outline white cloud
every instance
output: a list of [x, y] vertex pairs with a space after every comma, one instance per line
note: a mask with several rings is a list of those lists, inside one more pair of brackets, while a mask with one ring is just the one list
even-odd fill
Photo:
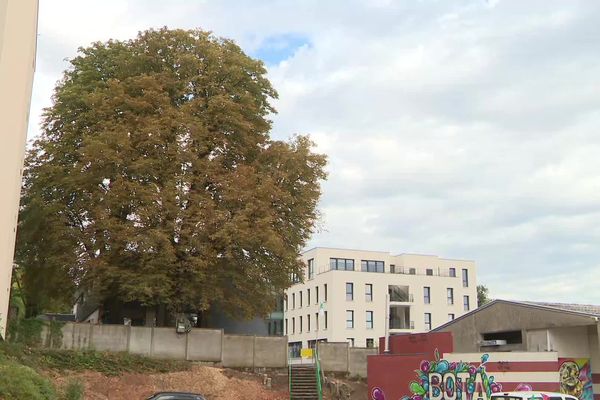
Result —
[[491, 288], [491, 296], [600, 303], [600, 295], [591, 286], [600, 278], [600, 179], [599, 90], [600, 60], [596, 40], [600, 35], [600, 5], [590, 1], [472, 2], [311, 1], [292, 3], [283, 0], [258, 2], [214, 1], [109, 1], [41, 1], [39, 56], [30, 130], [35, 135], [40, 108], [50, 104], [51, 88], [77, 47], [108, 38], [129, 38], [145, 27], [201, 27], [236, 40], [247, 52], [255, 52], [267, 38], [294, 33], [311, 40], [286, 60], [269, 68], [269, 76], [281, 96], [275, 103], [280, 113], [274, 117], [274, 136], [282, 139], [294, 133], [311, 133], [320, 150], [329, 154], [329, 180], [325, 183], [322, 205], [324, 230], [316, 235], [311, 245], [370, 248], [395, 252], [420, 252], [477, 260], [480, 280]]

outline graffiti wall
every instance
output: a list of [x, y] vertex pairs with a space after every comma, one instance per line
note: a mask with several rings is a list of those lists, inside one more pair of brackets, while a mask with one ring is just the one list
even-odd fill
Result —
[[593, 391], [592, 375], [589, 358], [559, 358], [559, 372], [560, 392], [577, 397], [581, 400], [593, 400], [594, 396]]
[[442, 356], [439, 351], [434, 350], [431, 358], [420, 357], [414, 354], [392, 355], [370, 356], [368, 362], [368, 381], [371, 400], [488, 400], [491, 394], [502, 391], [532, 390], [545, 391], [558, 391], [560, 387], [559, 382], [559, 366], [557, 353], [549, 352], [470, 354], [447, 353]]

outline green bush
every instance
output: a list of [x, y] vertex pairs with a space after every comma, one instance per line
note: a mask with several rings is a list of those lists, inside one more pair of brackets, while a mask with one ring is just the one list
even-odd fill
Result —
[[68, 382], [64, 391], [63, 400], [82, 400], [84, 393], [84, 388], [81, 382], [74, 380]]
[[33, 369], [6, 359], [0, 359], [0, 398], [7, 400], [20, 400], [24, 399], [33, 400], [56, 400], [56, 393], [51, 383], [40, 375]]

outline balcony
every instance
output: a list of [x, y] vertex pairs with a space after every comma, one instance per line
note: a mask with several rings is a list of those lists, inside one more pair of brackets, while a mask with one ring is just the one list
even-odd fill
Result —
[[410, 321], [407, 325], [404, 321], [390, 320], [390, 328], [389, 326], [390, 331], [394, 330], [397, 331], [410, 330], [414, 330], [415, 328], [414, 321]]
[[409, 330], [414, 329], [414, 321], [411, 321], [410, 314], [410, 306], [391, 305], [389, 309], [389, 330]]
[[409, 287], [404, 285], [388, 285], [388, 291], [391, 304], [392, 303], [414, 303], [414, 297], [412, 293], [409, 293]]

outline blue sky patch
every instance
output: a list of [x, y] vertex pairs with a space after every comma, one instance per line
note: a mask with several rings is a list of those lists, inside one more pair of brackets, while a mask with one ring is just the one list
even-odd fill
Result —
[[259, 47], [250, 55], [261, 60], [267, 65], [275, 65], [289, 58], [301, 47], [305, 45], [311, 45], [308, 37], [299, 34], [287, 33], [289, 34], [276, 35], [265, 38]]

